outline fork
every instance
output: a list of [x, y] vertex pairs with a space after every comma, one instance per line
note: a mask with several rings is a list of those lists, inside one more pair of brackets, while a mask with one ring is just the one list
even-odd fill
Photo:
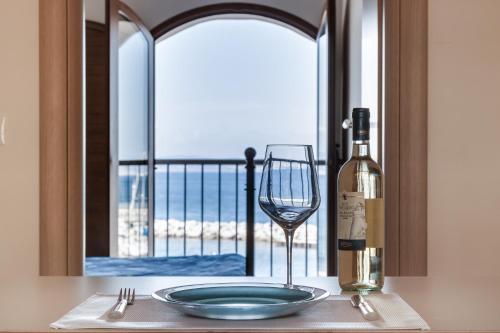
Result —
[[135, 287], [132, 291], [132, 294], [130, 288], [123, 288], [123, 292], [121, 287], [118, 297], [117, 302], [109, 313], [107, 317], [114, 319], [118, 319], [123, 318], [127, 305], [133, 305], [135, 301]]

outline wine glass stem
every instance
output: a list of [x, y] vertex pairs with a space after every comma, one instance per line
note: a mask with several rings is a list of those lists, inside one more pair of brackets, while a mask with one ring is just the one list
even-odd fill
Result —
[[292, 253], [293, 243], [294, 231], [296, 230], [290, 230], [284, 229], [285, 237], [286, 241], [287, 255], [287, 285], [290, 286], [292, 285]]

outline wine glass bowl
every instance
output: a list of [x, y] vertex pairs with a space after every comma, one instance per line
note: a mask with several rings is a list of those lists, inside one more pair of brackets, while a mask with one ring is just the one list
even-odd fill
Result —
[[295, 230], [311, 216], [318, 208], [320, 204], [320, 196], [312, 145], [267, 145], [259, 195], [259, 205], [266, 214], [284, 230], [287, 249], [287, 284], [292, 286], [291, 266], [293, 237]]

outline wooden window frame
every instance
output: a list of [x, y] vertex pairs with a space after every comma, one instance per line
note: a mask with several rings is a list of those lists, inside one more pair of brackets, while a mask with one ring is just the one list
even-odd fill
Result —
[[427, 78], [428, 0], [384, 0], [385, 80], [385, 111], [384, 115], [385, 137], [384, 157], [386, 206], [386, 234], [395, 236], [386, 238], [386, 274], [396, 276], [425, 276], [427, 272], [427, 93]]
[[[109, 118], [108, 114], [109, 106], [109, 57], [107, 44], [108, 40], [108, 33], [106, 24], [85, 20], [85, 37], [86, 60], [85, 71], [86, 97], [84, 102], [86, 106], [85, 113], [86, 123], [85, 128], [86, 132], [85, 185], [85, 212], [86, 216], [85, 231], [85, 256], [109, 256], [109, 231], [110, 204], [109, 199], [110, 176], [109, 169], [109, 138]], [[87, 137], [90, 133], [94, 134], [92, 138]]]
[[242, 3], [219, 3], [217, 4], [202, 6], [183, 12], [168, 19], [159, 24], [150, 30], [155, 40], [162, 37], [167, 33], [185, 24], [204, 18], [212, 16], [232, 14], [249, 15], [264, 17], [283, 23], [300, 31], [315, 41], [319, 30], [317, 27], [301, 18], [282, 10], [272, 7], [258, 4]]
[[83, 120], [83, 94], [82, 90], [83, 64], [82, 34], [83, 30], [83, 0], [40, 0], [39, 5], [39, 30], [40, 98], [39, 102], [40, 112], [40, 229], [39, 265], [40, 275], [81, 275], [83, 271], [83, 134], [82, 128]]

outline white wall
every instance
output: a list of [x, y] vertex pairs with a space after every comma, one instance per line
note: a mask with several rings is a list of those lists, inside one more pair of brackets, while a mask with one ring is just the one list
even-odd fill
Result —
[[[297, 16], [302, 18], [315, 26], [319, 26], [326, 0], [230, 0], [136, 0], [121, 0], [133, 9], [141, 18], [144, 23], [148, 28], [152, 28], [169, 18], [188, 10], [201, 6], [227, 2], [247, 2], [271, 6], [283, 10], [288, 11]], [[105, 0], [85, 0], [86, 18], [96, 22], [105, 23]]]
[[500, 275], [500, 264], [498, 247], [500, 231], [500, 29], [500, 0], [429, 0], [429, 200], [429, 271], [431, 275]]
[[231, 2], [242, 2], [259, 4], [274, 7], [291, 13], [302, 18], [315, 26], [319, 26], [323, 9], [325, 6], [325, 0], [167, 0], [122, 0], [129, 6], [140, 16], [147, 27], [152, 28], [156, 26], [165, 20], [183, 12], [201, 6], [210, 5], [218, 3]]
[[[500, 11], [500, 0], [430, 0], [429, 5], [429, 270], [431, 275], [471, 274], [476, 275], [500, 275], [500, 264], [496, 247], [500, 232], [500, 124], [500, 23], [497, 16]], [[38, 268], [38, 6], [37, 0], [1, 0], [0, 5], [0, 41], [2, 48], [0, 55], [0, 112], [7, 115], [7, 145], [0, 147], [0, 275], [13, 274], [37, 274]]]
[[0, 275], [28, 274], [33, 275], [38, 273], [38, 135], [38, 0], [1, 0], [0, 5], [0, 114], [7, 115], [7, 126], [6, 145], [0, 147]]
[[85, 10], [85, 16], [86, 20], [88, 20], [100, 23], [105, 24], [106, 20], [106, 0], [84, 0]]

